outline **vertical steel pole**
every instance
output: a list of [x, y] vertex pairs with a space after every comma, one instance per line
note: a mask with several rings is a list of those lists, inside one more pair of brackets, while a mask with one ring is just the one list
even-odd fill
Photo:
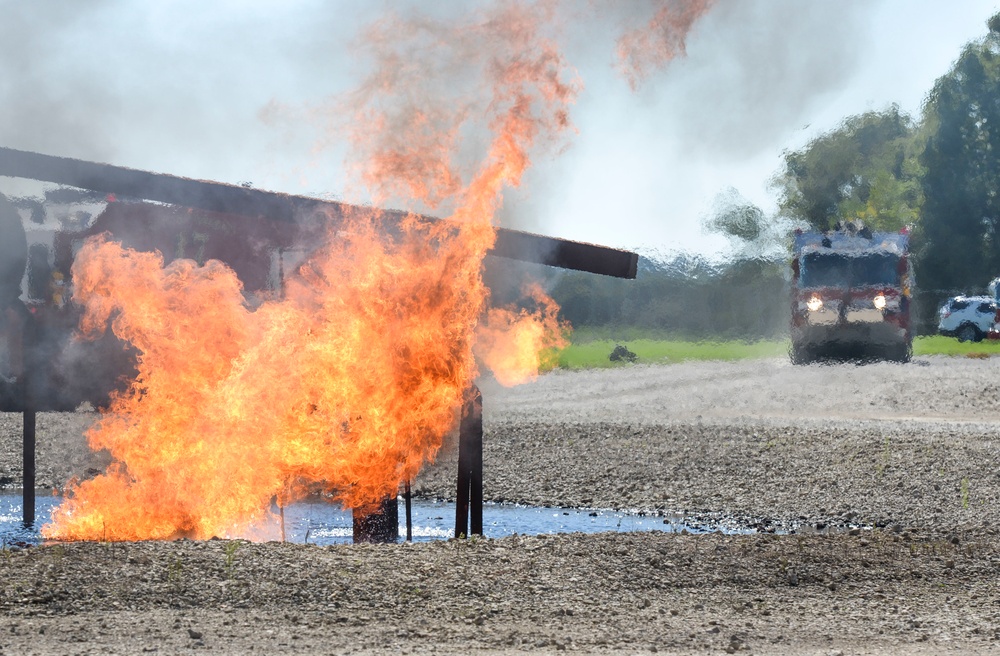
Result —
[[412, 542], [412, 524], [411, 487], [410, 482], [408, 479], [405, 484], [404, 498], [405, 502], [406, 539], [407, 542]]
[[286, 543], [285, 517], [284, 510], [284, 505], [279, 506], [280, 528], [280, 534], [281, 542]]
[[469, 536], [468, 520], [469, 510], [469, 470], [465, 461], [467, 457], [462, 434], [460, 430], [459, 441], [459, 457], [457, 479], [456, 504], [456, 516], [454, 536], [457, 538]]
[[477, 386], [471, 386], [468, 391], [462, 413], [459, 432], [458, 474], [457, 479], [455, 536], [482, 535], [482, 441], [483, 436], [482, 423], [482, 396]]
[[30, 408], [26, 408], [23, 412], [23, 474], [22, 479], [23, 523], [26, 528], [31, 528], [35, 521], [35, 495], [36, 475], [35, 460], [36, 438], [36, 412]]
[[472, 467], [470, 473], [470, 491], [469, 500], [470, 522], [470, 535], [483, 535], [483, 433], [482, 410], [482, 396], [478, 387], [473, 387], [473, 395], [469, 428], [470, 433], [468, 445], [471, 453], [470, 460]]
[[33, 355], [34, 350], [29, 342], [36, 333], [33, 326], [29, 329], [27, 323], [31, 316], [19, 299], [3, 311], [6, 327], [11, 374], [16, 378], [15, 388], [22, 411], [22, 518], [25, 528], [31, 528], [35, 521], [35, 497], [36, 475], [35, 453], [36, 449], [36, 400], [38, 396], [33, 388], [33, 365], [36, 359]]

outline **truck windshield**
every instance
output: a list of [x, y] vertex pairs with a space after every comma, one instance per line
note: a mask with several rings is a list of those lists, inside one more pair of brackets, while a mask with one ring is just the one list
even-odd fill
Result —
[[823, 286], [844, 287], [853, 287], [871, 285], [887, 285], [898, 286], [900, 278], [898, 270], [899, 256], [888, 253], [868, 253], [855, 255], [840, 253], [813, 252], [805, 254], [801, 261], [800, 283], [801, 287], [819, 287]]

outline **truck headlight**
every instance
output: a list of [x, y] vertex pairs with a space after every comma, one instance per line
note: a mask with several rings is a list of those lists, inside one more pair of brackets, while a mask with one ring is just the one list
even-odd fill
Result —
[[886, 299], [884, 295], [878, 293], [873, 300], [873, 304], [876, 309], [881, 310], [886, 307]]
[[806, 305], [809, 311], [815, 312], [820, 310], [823, 306], [823, 301], [818, 295], [814, 295], [807, 301]]

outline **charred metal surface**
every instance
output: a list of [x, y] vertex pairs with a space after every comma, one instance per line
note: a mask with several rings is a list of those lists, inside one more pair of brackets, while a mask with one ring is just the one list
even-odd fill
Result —
[[467, 393], [460, 424], [457, 483], [455, 536], [483, 535], [483, 441], [482, 396], [477, 386], [472, 386]]
[[371, 543], [389, 543], [396, 542], [399, 536], [398, 525], [398, 500], [396, 495], [392, 495], [383, 500], [375, 512], [369, 513], [362, 512], [357, 509], [353, 509], [353, 542], [358, 543], [366, 542]]
[[520, 231], [499, 228], [491, 255], [567, 269], [628, 279], [635, 279], [637, 274], [638, 255], [632, 252], [586, 243], [553, 238]]
[[[332, 220], [337, 220], [356, 208], [346, 204], [330, 201], [144, 171], [129, 168], [0, 147], [0, 175], [38, 180], [107, 193], [229, 214], [282, 221], [292, 221], [322, 212]], [[631, 252], [502, 228], [498, 228], [496, 242], [490, 254], [512, 259], [622, 278], [636, 278], [638, 255]], [[387, 211], [387, 217], [398, 220], [405, 216], [401, 211]]]

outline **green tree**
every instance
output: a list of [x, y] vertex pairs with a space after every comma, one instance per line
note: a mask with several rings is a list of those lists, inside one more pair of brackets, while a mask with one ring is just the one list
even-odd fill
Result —
[[705, 231], [720, 234], [729, 240], [733, 248], [732, 258], [736, 260], [749, 259], [781, 259], [787, 256], [787, 250], [790, 233], [802, 222], [789, 221], [784, 217], [767, 214], [759, 207], [744, 197], [732, 186], [716, 195], [711, 214], [702, 220], [702, 226]]
[[768, 229], [767, 219], [763, 211], [756, 205], [748, 201], [734, 188], [730, 187], [716, 196], [714, 203], [713, 212], [703, 223], [703, 227], [710, 232], [715, 232], [723, 235], [731, 240], [740, 244], [753, 243], [760, 239]]
[[973, 291], [1000, 273], [1000, 197], [1000, 46], [1000, 13], [989, 19], [989, 35], [967, 45], [951, 70], [936, 81], [924, 108], [924, 127], [927, 142], [920, 160], [925, 168], [922, 183], [925, 200], [920, 230], [916, 236], [921, 245], [916, 257], [922, 287], [931, 289]]
[[815, 139], [800, 151], [786, 152], [784, 169], [773, 181], [779, 192], [779, 209], [784, 218], [805, 222], [815, 229], [828, 230], [841, 220], [861, 220], [872, 229], [894, 231], [917, 221], [922, 199], [921, 195], [917, 132], [913, 120], [895, 105], [884, 111], [867, 113], [845, 119], [838, 128]]
[[640, 329], [691, 339], [737, 339], [750, 340], [781, 335], [787, 330], [787, 290], [784, 275], [785, 259], [747, 258], [716, 264], [696, 256], [679, 254], [666, 259], [640, 258], [637, 279], [623, 280], [576, 272], [559, 273], [549, 286], [551, 296], [561, 307], [561, 317], [576, 327], [604, 328], [613, 333], [617, 329]]

